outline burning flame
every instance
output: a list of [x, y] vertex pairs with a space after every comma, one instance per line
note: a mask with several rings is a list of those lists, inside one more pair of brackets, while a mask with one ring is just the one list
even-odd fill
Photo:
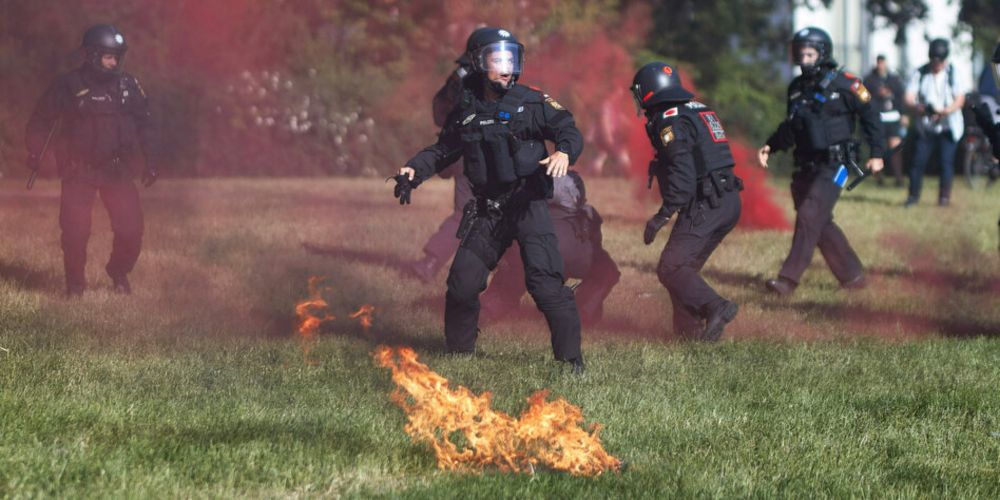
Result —
[[376, 308], [372, 305], [366, 304], [361, 306], [359, 310], [349, 315], [349, 318], [354, 319], [358, 319], [366, 335], [372, 324], [373, 314]]
[[546, 401], [549, 391], [539, 391], [528, 398], [529, 406], [518, 419], [490, 409], [491, 393], [485, 392], [479, 397], [461, 385], [453, 390], [448, 387], [448, 380], [418, 361], [413, 349], [378, 346], [373, 357], [379, 366], [390, 369], [397, 387], [391, 399], [402, 408], [409, 418], [405, 430], [415, 441], [428, 443], [435, 451], [439, 468], [453, 470], [467, 470], [492, 466], [507, 472], [533, 472], [536, 465], [584, 476], [596, 476], [608, 470], [619, 471], [622, 462], [605, 451], [598, 437], [600, 425], [592, 425], [590, 433], [578, 426], [583, 421], [582, 410], [564, 400]]
[[317, 340], [320, 326], [327, 321], [331, 321], [337, 319], [329, 311], [329, 305], [321, 296], [322, 290], [319, 286], [326, 277], [311, 276], [308, 282], [309, 298], [296, 305], [295, 309], [298, 322], [297, 332], [301, 341], [302, 347], [307, 363], [312, 363], [310, 356], [311, 350]]

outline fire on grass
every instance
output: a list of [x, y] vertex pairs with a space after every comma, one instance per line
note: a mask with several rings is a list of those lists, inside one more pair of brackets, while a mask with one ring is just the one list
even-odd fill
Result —
[[453, 470], [475, 470], [491, 467], [507, 472], [532, 472], [539, 466], [581, 476], [597, 476], [608, 470], [619, 471], [622, 463], [604, 450], [599, 438], [600, 425], [592, 425], [590, 432], [580, 427], [583, 418], [581, 409], [561, 399], [547, 401], [548, 391], [539, 391], [528, 398], [529, 407], [516, 419], [490, 407], [491, 394], [487, 392], [477, 396], [465, 387], [450, 389], [448, 380], [418, 361], [413, 349], [379, 346], [374, 353], [376, 364], [391, 370], [393, 381], [398, 385], [391, 398], [409, 416], [405, 431], [416, 441], [427, 443], [435, 450], [439, 468]]
[[[303, 352], [307, 364], [314, 365], [318, 363], [310, 354], [317, 341], [321, 326], [327, 322], [336, 320], [336, 316], [331, 313], [329, 304], [322, 296], [323, 292], [330, 288], [322, 285], [326, 278], [318, 276], [311, 276], [308, 281], [308, 298], [298, 303], [295, 308], [298, 323], [297, 332]], [[360, 307], [358, 311], [350, 314], [349, 318], [358, 320], [366, 335], [371, 326], [375, 307], [371, 305], [365, 304]]]

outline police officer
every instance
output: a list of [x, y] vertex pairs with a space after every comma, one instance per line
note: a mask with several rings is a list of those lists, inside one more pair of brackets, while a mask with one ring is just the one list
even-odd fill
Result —
[[864, 137], [870, 148], [870, 157], [865, 167], [875, 173], [883, 169], [884, 140], [878, 110], [870, 104], [871, 95], [860, 80], [849, 73], [838, 71], [832, 55], [832, 41], [826, 32], [813, 26], [796, 32], [791, 43], [793, 58], [803, 73], [791, 82], [788, 91], [788, 116], [758, 151], [758, 160], [761, 167], [766, 168], [769, 154], [795, 146], [794, 159], [797, 170], [793, 175], [791, 191], [797, 213], [791, 250], [777, 277], [766, 282], [768, 290], [780, 295], [790, 295], [797, 286], [817, 246], [843, 288], [860, 288], [866, 285], [861, 263], [842, 231], [833, 220], [833, 208], [848, 177], [848, 162], [857, 162], [857, 145], [852, 140], [856, 116], [860, 118]]
[[[516, 83], [523, 67], [524, 49], [512, 34], [502, 29], [477, 30], [466, 48], [476, 73], [465, 80], [461, 101], [450, 114], [437, 142], [410, 159], [397, 175], [394, 193], [401, 203], [408, 203], [414, 187], [462, 157], [466, 175], [472, 183], [476, 201], [468, 206], [460, 229], [461, 241], [447, 279], [445, 326], [447, 350], [454, 353], [474, 353], [480, 307], [479, 295], [486, 287], [488, 276], [512, 241], [518, 241], [524, 265], [528, 290], [549, 324], [556, 359], [572, 363], [574, 373], [582, 373], [584, 365], [580, 347], [580, 320], [573, 294], [564, 284], [563, 265], [546, 202], [552, 191], [552, 178], [564, 176], [583, 150], [582, 137], [571, 114], [552, 98], [541, 92]], [[553, 141], [556, 151], [549, 155], [544, 140]]]
[[81, 296], [86, 286], [85, 271], [87, 242], [90, 234], [92, 205], [98, 192], [108, 212], [114, 236], [112, 253], [105, 268], [112, 281], [115, 292], [132, 293], [128, 277], [139, 256], [143, 231], [143, 219], [137, 190], [132, 180], [135, 168], [144, 159], [143, 183], [148, 187], [157, 179], [157, 173], [150, 163], [154, 133], [145, 93], [135, 77], [121, 70], [128, 45], [123, 35], [115, 26], [100, 24], [87, 29], [81, 45], [86, 59], [81, 67], [59, 77], [52, 83], [38, 102], [26, 128], [29, 169], [37, 170], [44, 147], [51, 136], [62, 183], [60, 216], [67, 296]]
[[725, 325], [734, 319], [738, 311], [738, 305], [718, 295], [699, 274], [710, 255], [737, 223], [741, 212], [739, 193], [743, 182], [732, 173], [734, 162], [728, 143], [728, 138], [719, 118], [708, 106], [692, 99], [694, 95], [684, 88], [675, 67], [659, 62], [652, 62], [642, 67], [635, 75], [631, 89], [638, 108], [645, 112], [647, 134], [657, 154], [650, 166], [650, 181], [656, 176], [663, 201], [659, 211], [647, 222], [643, 236], [644, 244], [649, 245], [674, 214], [680, 214], [661, 254], [657, 269], [658, 279], [668, 290], [673, 306], [675, 335], [714, 342], [721, 337]]
[[[567, 277], [580, 280], [575, 293], [582, 324], [587, 327], [602, 320], [604, 302], [620, 278], [620, 271], [608, 252], [604, 249], [601, 228], [603, 221], [596, 209], [587, 202], [584, 180], [573, 170], [568, 175], [554, 179], [554, 196], [549, 202], [549, 209]], [[525, 291], [523, 265], [518, 253], [512, 251], [505, 254], [481, 300], [484, 319], [498, 319], [516, 310]]]

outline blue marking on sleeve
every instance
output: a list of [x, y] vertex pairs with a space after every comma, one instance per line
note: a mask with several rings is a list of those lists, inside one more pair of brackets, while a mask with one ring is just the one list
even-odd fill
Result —
[[840, 165], [836, 173], [833, 178], [833, 182], [839, 186], [839, 187], [843, 188], [848, 178], [848, 171], [844, 165]]

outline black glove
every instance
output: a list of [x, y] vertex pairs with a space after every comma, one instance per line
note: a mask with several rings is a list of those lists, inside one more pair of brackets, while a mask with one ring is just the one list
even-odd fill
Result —
[[391, 178], [397, 183], [394, 189], [394, 197], [399, 198], [399, 205], [410, 204], [411, 202], [411, 193], [420, 183], [420, 181], [414, 180], [410, 180], [406, 174], [400, 174]]
[[147, 166], [142, 175], [142, 184], [147, 188], [153, 185], [158, 179], [158, 173], [156, 169]]
[[33, 153], [29, 153], [26, 159], [26, 167], [30, 170], [37, 172], [41, 165], [41, 161], [39, 156]]
[[646, 245], [652, 244], [657, 234], [669, 221], [672, 214], [668, 212], [665, 208], [661, 208], [659, 212], [649, 219], [646, 224], [643, 236], [643, 240]]

